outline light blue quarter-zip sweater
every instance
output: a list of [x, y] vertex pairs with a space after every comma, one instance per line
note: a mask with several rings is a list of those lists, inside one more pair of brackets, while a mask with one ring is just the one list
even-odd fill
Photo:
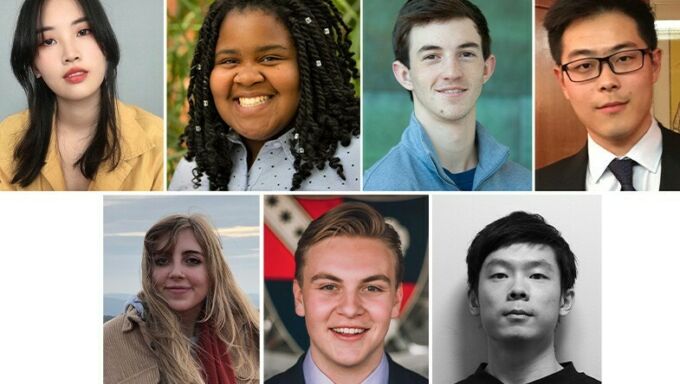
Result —
[[[369, 191], [459, 191], [458, 187], [443, 169], [429, 137], [413, 113], [409, 125], [405, 130], [399, 144], [393, 148], [364, 174], [364, 190]], [[509, 149], [495, 140], [478, 121], [477, 121], [475, 143], [477, 147], [478, 163], [476, 167], [472, 191], [531, 191], [531, 171], [509, 160]]]

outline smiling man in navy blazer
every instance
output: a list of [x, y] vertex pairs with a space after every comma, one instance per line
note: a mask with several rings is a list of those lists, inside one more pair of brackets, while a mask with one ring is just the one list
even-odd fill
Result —
[[536, 190], [635, 191], [680, 190], [680, 135], [661, 126], [651, 114], [653, 87], [659, 76], [662, 53], [658, 47], [653, 14], [649, 5], [641, 0], [558, 0], [545, 17], [544, 25], [547, 31], [552, 56], [555, 61], [554, 73], [565, 96], [588, 133], [587, 143], [578, 153], [538, 170], [536, 174]]
[[296, 313], [305, 318], [305, 323], [310, 339], [310, 348], [290, 369], [266, 381], [267, 384], [291, 383], [343, 383], [390, 384], [427, 383], [427, 379], [397, 364], [384, 351], [384, 340], [392, 318], [398, 317], [402, 298], [403, 257], [399, 235], [376, 210], [363, 203], [344, 203], [313, 221], [301, 236], [295, 254], [295, 279], [293, 285]]

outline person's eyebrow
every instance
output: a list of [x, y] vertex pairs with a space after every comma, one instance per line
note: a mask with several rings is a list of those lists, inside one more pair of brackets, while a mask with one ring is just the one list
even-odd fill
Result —
[[314, 283], [312, 282], [319, 280], [330, 280], [336, 282], [342, 282], [342, 279], [334, 275], [326, 273], [320, 273], [311, 277], [310, 282]]
[[467, 42], [469, 43], [465, 43], [458, 46], [458, 49], [475, 48], [479, 49], [480, 47], [481, 49], [480, 45], [474, 42]]
[[[271, 51], [278, 50], [284, 50], [288, 52], [289, 48], [279, 44], [273, 44], [257, 47], [255, 51], [258, 53]], [[215, 56], [222, 55], [220, 54], [229, 55], [233, 55], [240, 54], [240, 50], [235, 48], [224, 48], [216, 51]]]
[[188, 256], [194, 255], [199, 256], [203, 256], [203, 255], [202, 251], [198, 250], [190, 249], [188, 250], [184, 250], [181, 255]]
[[[417, 53], [420, 53], [428, 51], [437, 50], [441, 50], [442, 48], [441, 46], [435, 45], [425, 45], [418, 49]], [[476, 48], [480, 48], [480, 45], [474, 42], [467, 42], [457, 46], [457, 49]]]
[[[544, 260], [532, 260], [524, 262], [520, 263], [520, 268], [525, 269], [530, 269], [539, 267], [549, 269], [547, 270], [553, 271], [554, 269], [552, 265], [548, 262]], [[499, 259], [493, 259], [484, 264], [483, 268], [489, 268], [497, 266], [510, 269], [513, 268], [513, 264], [505, 260]]]
[[[75, 20], [71, 23], [72, 26], [84, 22], [88, 22], [88, 21], [87, 17], [82, 17]], [[46, 27], [42, 27], [37, 30], [37, 34], [40, 34], [46, 31], [53, 30], [54, 28], [55, 27], [47, 26]]]
[[[596, 57], [597, 53], [596, 51], [589, 49], [578, 49], [570, 52], [567, 56], [567, 60], [581, 56], [587, 56], [587, 58]], [[632, 42], [623, 42], [625, 43], [618, 44], [607, 50], [604, 56], [608, 56], [608, 54], [612, 54], [620, 50], [631, 48], [637, 48], [636, 44]]]
[[282, 45], [276, 44], [270, 44], [272, 45], [261, 46], [263, 47], [258, 47], [256, 50], [256, 52], [263, 52], [275, 50], [288, 50], [290, 49]]
[[553, 271], [553, 265], [548, 262], [544, 260], [536, 260], [525, 263], [523, 266], [527, 269], [540, 268], [544, 268], [550, 271]]
[[489, 268], [497, 266], [500, 267], [507, 268], [511, 268], [511, 264], [508, 261], [500, 259], [492, 259], [487, 262], [484, 263], [483, 268]]
[[435, 45], [425, 45], [418, 49], [417, 53], [421, 53], [427, 51], [437, 50], [441, 50], [442, 48], [442, 47]]
[[383, 274], [377, 274], [375, 275], [369, 276], [361, 280], [362, 283], [367, 283], [371, 282], [380, 281], [384, 282], [388, 284], [391, 284], [391, 279], [387, 276]]

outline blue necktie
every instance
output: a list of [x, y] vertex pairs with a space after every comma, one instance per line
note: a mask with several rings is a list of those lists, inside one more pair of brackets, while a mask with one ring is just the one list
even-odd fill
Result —
[[633, 160], [628, 158], [622, 159], [616, 159], [612, 160], [608, 166], [608, 168], [614, 175], [621, 185], [621, 191], [635, 191], [632, 181], [633, 167], [637, 163]]

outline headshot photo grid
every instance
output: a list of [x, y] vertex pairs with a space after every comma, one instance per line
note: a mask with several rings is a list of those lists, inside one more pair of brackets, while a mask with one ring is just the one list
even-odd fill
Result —
[[680, 202], [680, 0], [4, 0], [0, 4], [0, 227], [4, 297], [1, 383], [61, 382], [119, 384], [353, 383], [362, 384], [451, 383], [516, 384], [674, 383], [677, 335], [678, 221]]

